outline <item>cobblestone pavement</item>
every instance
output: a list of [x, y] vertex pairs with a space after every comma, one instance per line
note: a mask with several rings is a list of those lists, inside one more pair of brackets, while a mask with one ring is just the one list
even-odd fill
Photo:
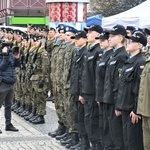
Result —
[[66, 148], [61, 146], [59, 142], [59, 141], [56, 140], [47, 135], [49, 131], [50, 132], [53, 131], [57, 128], [57, 117], [55, 111], [54, 104], [50, 102], [47, 102], [47, 113], [45, 117], [45, 119], [46, 123], [41, 125], [33, 125], [25, 120], [14, 113], [12, 111], [12, 123], [15, 127], [19, 129], [19, 132], [15, 132], [5, 131], [5, 124], [4, 113], [4, 109], [3, 107], [0, 111], [0, 127], [2, 131], [2, 134], [0, 134], [0, 150], [66, 150]]

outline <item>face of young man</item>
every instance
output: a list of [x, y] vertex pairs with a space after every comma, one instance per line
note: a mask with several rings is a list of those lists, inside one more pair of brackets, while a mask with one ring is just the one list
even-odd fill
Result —
[[66, 32], [65, 37], [65, 42], [67, 43], [71, 43], [75, 40], [70, 38], [72, 37], [70, 36], [74, 36], [75, 34], [71, 32]]
[[78, 38], [80, 39], [75, 39], [75, 46], [79, 48], [82, 48], [85, 44], [86, 46], [86, 43], [87, 39], [85, 38]]
[[94, 31], [88, 31], [87, 36], [87, 42], [91, 43], [95, 42], [96, 38], [95, 40], [95, 37], [99, 37], [100, 35], [98, 32]]
[[49, 38], [54, 38], [55, 36], [55, 32], [56, 31], [50, 30], [48, 34]]
[[64, 30], [60, 30], [59, 33], [59, 39], [62, 41], [66, 40], [65, 39], [65, 35]]

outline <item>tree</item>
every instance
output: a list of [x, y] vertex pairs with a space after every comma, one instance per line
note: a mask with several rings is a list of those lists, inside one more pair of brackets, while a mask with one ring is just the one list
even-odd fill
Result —
[[102, 14], [100, 15], [107, 17], [105, 16], [109, 16], [114, 15], [129, 9], [132, 8], [137, 5], [143, 2], [144, 1], [146, 0], [91, 0], [90, 4], [90, 8], [93, 14]]

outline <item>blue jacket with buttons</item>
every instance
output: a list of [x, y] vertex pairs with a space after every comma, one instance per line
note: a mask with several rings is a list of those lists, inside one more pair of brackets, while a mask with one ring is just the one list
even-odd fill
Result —
[[2, 82], [9, 84], [14, 84], [16, 81], [16, 74], [15, 67], [20, 67], [20, 59], [18, 59], [14, 58], [13, 54], [11, 53], [7, 54], [9, 55], [5, 55], [1, 54], [0, 57], [0, 77], [2, 78]]

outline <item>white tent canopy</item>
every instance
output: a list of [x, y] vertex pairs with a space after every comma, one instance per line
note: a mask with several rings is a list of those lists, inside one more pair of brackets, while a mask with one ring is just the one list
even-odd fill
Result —
[[131, 9], [126, 11], [119, 14], [108, 17], [103, 17], [102, 20], [102, 27], [107, 28], [111, 28], [117, 24], [122, 24], [120, 25], [128, 26], [128, 25], [137, 27], [142, 28], [150, 27], [150, 0], [148, 0]]

